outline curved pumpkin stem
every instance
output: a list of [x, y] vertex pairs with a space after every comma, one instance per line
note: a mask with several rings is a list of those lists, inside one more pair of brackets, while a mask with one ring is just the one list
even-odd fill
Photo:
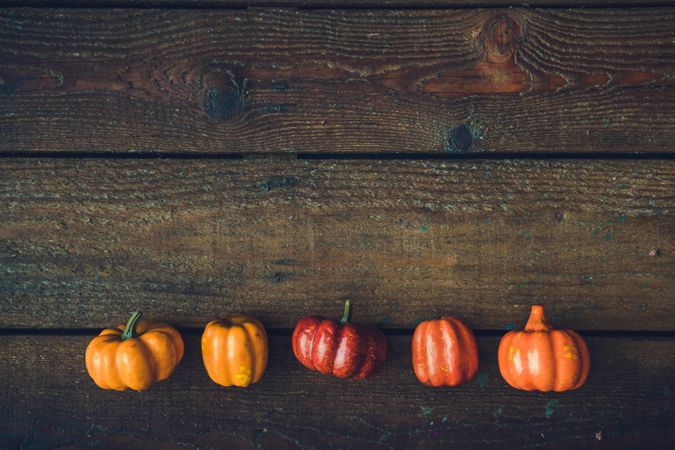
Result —
[[550, 331], [553, 327], [549, 324], [544, 315], [544, 309], [543, 305], [533, 305], [531, 309], [531, 313], [525, 328], [526, 331]]
[[123, 333], [121, 337], [124, 340], [137, 336], [135, 331], [137, 323], [140, 319], [142, 315], [140, 311], [133, 312], [126, 325]]
[[351, 313], [351, 300], [347, 299], [345, 302], [344, 308], [343, 315], [340, 321], [341, 324], [344, 324], [350, 321]]

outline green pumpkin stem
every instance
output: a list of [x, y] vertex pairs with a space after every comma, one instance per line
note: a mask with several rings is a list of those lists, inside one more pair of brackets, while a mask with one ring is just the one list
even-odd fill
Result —
[[142, 315], [140, 311], [133, 312], [126, 325], [123, 333], [121, 337], [124, 341], [125, 340], [138, 336], [135, 330], [136, 326]]
[[340, 321], [341, 324], [345, 324], [349, 322], [351, 317], [351, 299], [350, 301], [349, 299], [345, 301], [344, 310], [342, 317]]

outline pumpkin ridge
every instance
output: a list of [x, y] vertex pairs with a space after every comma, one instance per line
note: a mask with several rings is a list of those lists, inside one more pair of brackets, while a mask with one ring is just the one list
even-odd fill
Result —
[[356, 324], [355, 325], [356, 336], [360, 344], [357, 354], [357, 359], [355, 364], [353, 373], [348, 377], [351, 378], [358, 376], [361, 371], [364, 367], [368, 356], [370, 347], [375, 345], [375, 337], [370, 334], [367, 330], [362, 329], [360, 325]]
[[444, 361], [443, 364], [448, 364], [445, 360], [445, 355], [443, 346], [438, 342], [442, 342], [442, 330], [440, 325], [437, 322], [433, 321], [429, 324], [426, 336], [426, 342], [425, 349], [427, 354], [429, 378], [431, 385], [437, 387], [443, 384], [442, 376], [438, 372], [436, 361], [434, 361], [434, 357], [438, 358], [439, 357]]
[[522, 376], [525, 379], [517, 381], [522, 389], [530, 391], [534, 389], [533, 383], [530, 378], [529, 365], [527, 360], [523, 361], [523, 357], [520, 344], [521, 340], [525, 339], [527, 345], [529, 342], [529, 333], [525, 332], [517, 332], [514, 337], [513, 342], [513, 347], [515, 348], [513, 360], [514, 361], [518, 360], [521, 367], [522, 371], [518, 373], [515, 361], [513, 364], [513, 369], [517, 371], [516, 379]]
[[[230, 328], [225, 325], [222, 321], [223, 325], [217, 325], [213, 332], [211, 347], [211, 352], [212, 356], [215, 355], [211, 363], [215, 378], [217, 378], [221, 380], [220, 384], [227, 386], [232, 386], [233, 382], [230, 376], [226, 355], [226, 351], [221, 350], [224, 348], [227, 349], [229, 341]], [[213, 350], [217, 348], [221, 351]], [[214, 345], [215, 342], [219, 345]]]
[[[461, 380], [461, 373], [463, 370], [463, 362], [459, 357], [460, 348], [453, 348], [457, 346], [461, 347], [461, 341], [460, 343], [456, 325], [452, 319], [448, 319], [441, 320], [438, 327], [448, 335], [443, 334], [443, 349], [445, 364], [446, 364], [445, 381], [452, 385], [458, 384]], [[458, 365], [460, 369], [460, 373], [455, 373], [453, 370]]]
[[228, 340], [227, 344], [228, 352], [233, 349], [243, 345], [246, 350], [246, 358], [242, 361], [237, 358], [228, 358], [228, 365], [230, 369], [231, 379], [235, 386], [246, 387], [250, 384], [252, 371], [250, 369], [251, 363], [251, 354], [248, 339], [248, 334], [244, 327], [236, 323], [228, 329]]
[[[429, 361], [427, 352], [425, 351], [426, 347], [426, 342], [425, 338], [427, 334], [427, 329], [429, 325], [429, 321], [424, 321], [419, 324], [413, 337], [417, 337], [418, 355], [423, 355], [419, 359], [416, 365], [414, 361], [413, 365], [418, 367], [421, 375], [420, 380], [425, 384], [430, 386], [432, 385], [430, 379], [428, 367], [429, 367]], [[413, 346], [413, 355], [415, 355], [416, 350]], [[414, 371], [416, 370], [414, 366]]]
[[425, 361], [420, 361], [421, 358], [418, 356], [422, 354], [421, 346], [422, 348], [422, 341], [423, 331], [426, 327], [426, 321], [422, 321], [416, 328], [413, 335], [411, 346], [411, 357], [413, 365], [413, 370], [415, 374], [421, 382], [428, 385], [428, 381], [425, 376], [424, 367]]
[[[171, 335], [160, 328], [146, 332], [138, 338], [146, 347], [150, 355], [154, 370], [154, 378], [158, 381], [162, 381], [169, 378], [173, 373], [179, 361], [178, 358], [178, 350]], [[166, 374], [159, 374], [159, 368], [163, 365], [162, 360], [164, 356], [161, 349], [155, 348], [153, 344], [149, 344], [153, 339], [157, 339], [158, 335], [165, 341], [161, 343], [166, 345], [167, 349], [165, 350], [171, 352], [171, 362], [168, 366]], [[160, 353], [156, 352], [157, 349]]]
[[[477, 346], [474, 345], [475, 341], [475, 338], [470, 328], [460, 319], [455, 318], [453, 319], [458, 331], [458, 342], [460, 345], [462, 358], [461, 359], [461, 366], [462, 370], [461, 375], [462, 380], [470, 381], [477, 370], [478, 363]], [[475, 355], [475, 359], [468, 356]]]
[[[106, 378], [107, 380], [107, 384], [116, 390], [120, 391], [125, 389], [125, 385], [121, 377], [117, 363], [117, 357], [116, 357], [121, 341], [115, 341], [110, 341], [108, 352], [110, 354], [106, 355], [110, 358], [106, 361], [111, 364], [105, 368], [108, 375]], [[111, 372], [107, 372], [108, 369]]]
[[172, 349], [174, 358], [173, 359], [175, 365], [179, 361], [176, 361], [178, 355], [171, 335], [163, 330], [159, 329], [158, 330], [154, 330], [149, 333], [145, 333], [148, 334], [158, 334], [166, 337], [168, 343]]
[[[357, 342], [356, 350], [351, 352], [356, 354], [356, 356], [353, 360], [352, 369], [344, 378], [353, 378], [359, 375], [365, 364], [371, 342], [371, 337], [369, 333], [361, 329], [359, 325], [355, 324], [351, 324], [354, 328], [354, 336], [351, 338], [356, 340]], [[348, 322], [340, 328], [342, 333], [350, 323]]]
[[[516, 383], [511, 374], [512, 366], [511, 362], [508, 360], [510, 348], [514, 348], [512, 346], [513, 337], [515, 333], [514, 331], [508, 331], [502, 338], [499, 345], [498, 352], [498, 359], [500, 360], [498, 365], [500, 373], [507, 383], [512, 386], [516, 387]], [[506, 362], [502, 362], [503, 359], [506, 359]]]
[[97, 385], [103, 389], [111, 389], [100, 372], [100, 364], [95, 363], [97, 358], [100, 362], [101, 356], [98, 348], [103, 339], [101, 335], [99, 335], [90, 342], [85, 354], [85, 365], [89, 373], [94, 375], [92, 377]]
[[[267, 366], [268, 356], [267, 334], [263, 325], [259, 320], [253, 317], [248, 317], [243, 326], [249, 333], [249, 337], [252, 347], [252, 352], [255, 370], [252, 368], [252, 383], [258, 382], [262, 377]], [[257, 349], [256, 345], [257, 343], [255, 335], [256, 333], [260, 333], [260, 338], [262, 341], [262, 347]], [[259, 357], [260, 359], [259, 364], [257, 358]]]
[[142, 321], [144, 326], [146, 327], [143, 332], [138, 332], [139, 336], [149, 333], [161, 332], [168, 336], [176, 356], [174, 365], [178, 366], [184, 355], [184, 344], [181, 335], [175, 328], [165, 323]]
[[256, 361], [253, 355], [255, 350], [252, 345], [253, 341], [253, 338], [250, 333], [248, 329], [245, 325], [245, 323], [241, 323], [236, 326], [242, 329], [245, 335], [245, 346], [247, 349], [249, 356], [249, 361], [250, 366], [249, 370], [251, 374], [250, 378], [252, 382], [256, 372]]
[[[152, 359], [149, 355], [149, 351], [145, 345], [137, 338], [130, 338], [119, 343], [115, 356], [115, 365], [119, 379], [122, 385], [136, 390], [140, 390], [147, 389], [155, 378], [155, 372]], [[131, 361], [126, 362], [130, 364], [145, 361], [147, 372], [143, 374], [137, 366], [132, 368], [126, 367], [122, 371], [121, 368], [125, 365], [124, 356], [124, 352], [128, 352], [126, 356], [135, 358]], [[149, 384], [141, 378], [147, 378], [148, 374], [151, 380]]]
[[559, 365], [557, 355], [556, 345], [555, 338], [558, 330], [552, 330], [548, 336], [544, 335], [549, 345], [550, 356], [551, 378], [552, 380], [550, 390], [558, 391], [557, 385], [560, 377], [559, 370]]
[[309, 353], [306, 357], [306, 359], [311, 365], [313, 370], [318, 371], [313, 359], [314, 351], [314, 346], [316, 341], [316, 337], [319, 331], [321, 324], [327, 319], [316, 317], [316, 324], [313, 330], [311, 337], [311, 341], [308, 346]]
[[327, 373], [334, 373], [335, 359], [339, 342], [339, 322], [329, 320], [331, 333], [330, 332], [330, 337], [331, 341], [328, 347], [331, 352], [330, 357], [326, 359], [328, 365], [328, 369]]
[[574, 330], [566, 330], [569, 334], [576, 346], [579, 360], [579, 375], [576, 381], [570, 389], [576, 389], [582, 386], [585, 382], [588, 376], [590, 369], [590, 355], [586, 344], [582, 337]]
[[374, 327], [369, 327], [365, 326], [370, 340], [371, 348], [370, 346], [368, 356], [371, 363], [368, 368], [367, 373], [363, 367], [360, 375], [359, 375], [358, 379], [364, 379], [381, 371], [386, 360], [387, 350], [387, 340], [384, 334], [378, 329]]

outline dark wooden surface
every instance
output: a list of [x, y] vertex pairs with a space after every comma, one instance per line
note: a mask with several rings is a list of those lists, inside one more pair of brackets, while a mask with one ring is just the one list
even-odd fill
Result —
[[[249, 0], [26, 0], [39, 8], [14, 8], [19, 2], [0, 0], [0, 143], [0, 448], [19, 448], [479, 448], [675, 448], [675, 305], [675, 3], [670, 1], [444, 0]], [[180, 326], [186, 337], [186, 356], [171, 379], [141, 393], [101, 391], [89, 380], [84, 367], [85, 345], [101, 328], [123, 322], [134, 308]], [[583, 331], [593, 362], [588, 383], [578, 391], [560, 394], [523, 393], [507, 387], [496, 367], [496, 348], [503, 330], [523, 326], [531, 303], [543, 302], [554, 324]], [[391, 347], [384, 373], [364, 383], [344, 382], [305, 371], [292, 357], [289, 334], [297, 318], [310, 313], [337, 316], [346, 296], [355, 301], [354, 320], [379, 324]], [[200, 361], [199, 334], [206, 321], [236, 310], [259, 316], [270, 331], [270, 365], [261, 382], [247, 390], [221, 388], [209, 381]], [[459, 388], [428, 389], [417, 382], [410, 367], [410, 335], [419, 320], [448, 313], [462, 316], [477, 332], [481, 360], [478, 378]]]
[[9, 9], [0, 10], [0, 152], [265, 152], [338, 153], [359, 152], [449, 153], [518, 152], [670, 152], [675, 138], [675, 96], [671, 87], [675, 76], [675, 12], [672, 8], [385, 10], [308, 10], [286, 9], [217, 10], [201, 9]]
[[362, 8], [367, 9], [400, 8], [439, 8], [494, 7], [498, 8], [515, 7], [550, 7], [554, 8], [571, 7], [610, 7], [614, 6], [645, 7], [667, 5], [672, 5], [674, 0], [648, 0], [644, 1], [634, 0], [380, 0], [376, 1], [372, 0], [0, 0], [0, 6], [75, 6], [80, 7], [87, 6], [98, 7], [102, 6], [117, 7], [123, 6], [132, 7], [200, 7], [237, 8], [275, 6], [290, 6], [312, 8]]
[[0, 376], [2, 380], [0, 418], [5, 442], [15, 445], [64, 448], [81, 446], [143, 448], [147, 447], [178, 448], [329, 448], [555, 448], [666, 448], [675, 444], [673, 397], [675, 340], [658, 338], [630, 339], [607, 337], [588, 337], [593, 367], [587, 384], [579, 390], [563, 394], [520, 393], [506, 386], [496, 367], [497, 336], [478, 338], [481, 359], [478, 378], [461, 388], [429, 388], [417, 383], [410, 365], [410, 336], [389, 336], [390, 354], [383, 373], [363, 383], [342, 381], [307, 371], [294, 360], [290, 347], [290, 335], [271, 338], [270, 365], [260, 383], [247, 390], [221, 388], [207, 379], [199, 352], [199, 336], [191, 335], [186, 338], [186, 357], [172, 378], [143, 393], [106, 392], [95, 388], [84, 370], [83, 349], [89, 340], [88, 336], [3, 336], [0, 340]]
[[182, 325], [199, 325], [226, 311], [247, 309], [273, 327], [292, 328], [300, 311], [337, 315], [345, 295], [355, 301], [358, 317], [390, 327], [410, 327], [423, 318], [452, 311], [465, 317], [477, 329], [503, 329], [511, 323], [522, 323], [531, 301], [545, 302], [566, 326], [591, 330], [675, 330], [675, 246], [675, 161], [382, 161], [150, 160], [4, 159], [0, 171], [0, 250], [4, 295], [11, 300], [5, 305], [0, 324], [6, 327], [96, 327], [125, 316], [138, 307], [157, 317], [170, 317]]

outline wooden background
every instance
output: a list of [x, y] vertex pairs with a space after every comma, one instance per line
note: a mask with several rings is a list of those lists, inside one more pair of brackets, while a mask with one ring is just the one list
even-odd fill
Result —
[[[675, 56], [675, 4], [669, 1], [441, 0], [241, 0], [0, 0], [0, 448], [9, 448], [483, 448], [672, 448], [675, 444]], [[186, 339], [186, 357], [172, 378], [141, 393], [100, 391], [86, 375], [83, 350], [100, 328], [124, 322], [133, 309], [177, 325]], [[590, 379], [582, 389], [564, 394], [524, 393], [509, 388], [497, 372], [496, 349], [504, 330], [523, 327], [532, 302], [543, 302], [553, 323], [581, 331], [593, 357]], [[290, 352], [290, 334], [297, 319], [309, 313], [338, 316], [343, 298], [354, 299], [354, 320], [378, 324], [387, 334], [391, 353], [383, 373], [362, 383], [340, 381], [303, 370]], [[261, 382], [246, 390], [221, 388], [209, 381], [201, 364], [199, 336], [205, 322], [233, 311], [254, 314], [269, 328], [270, 365]], [[477, 379], [459, 388], [428, 389], [416, 381], [410, 363], [410, 337], [417, 322], [443, 314], [459, 314], [476, 330], [481, 360]]]

